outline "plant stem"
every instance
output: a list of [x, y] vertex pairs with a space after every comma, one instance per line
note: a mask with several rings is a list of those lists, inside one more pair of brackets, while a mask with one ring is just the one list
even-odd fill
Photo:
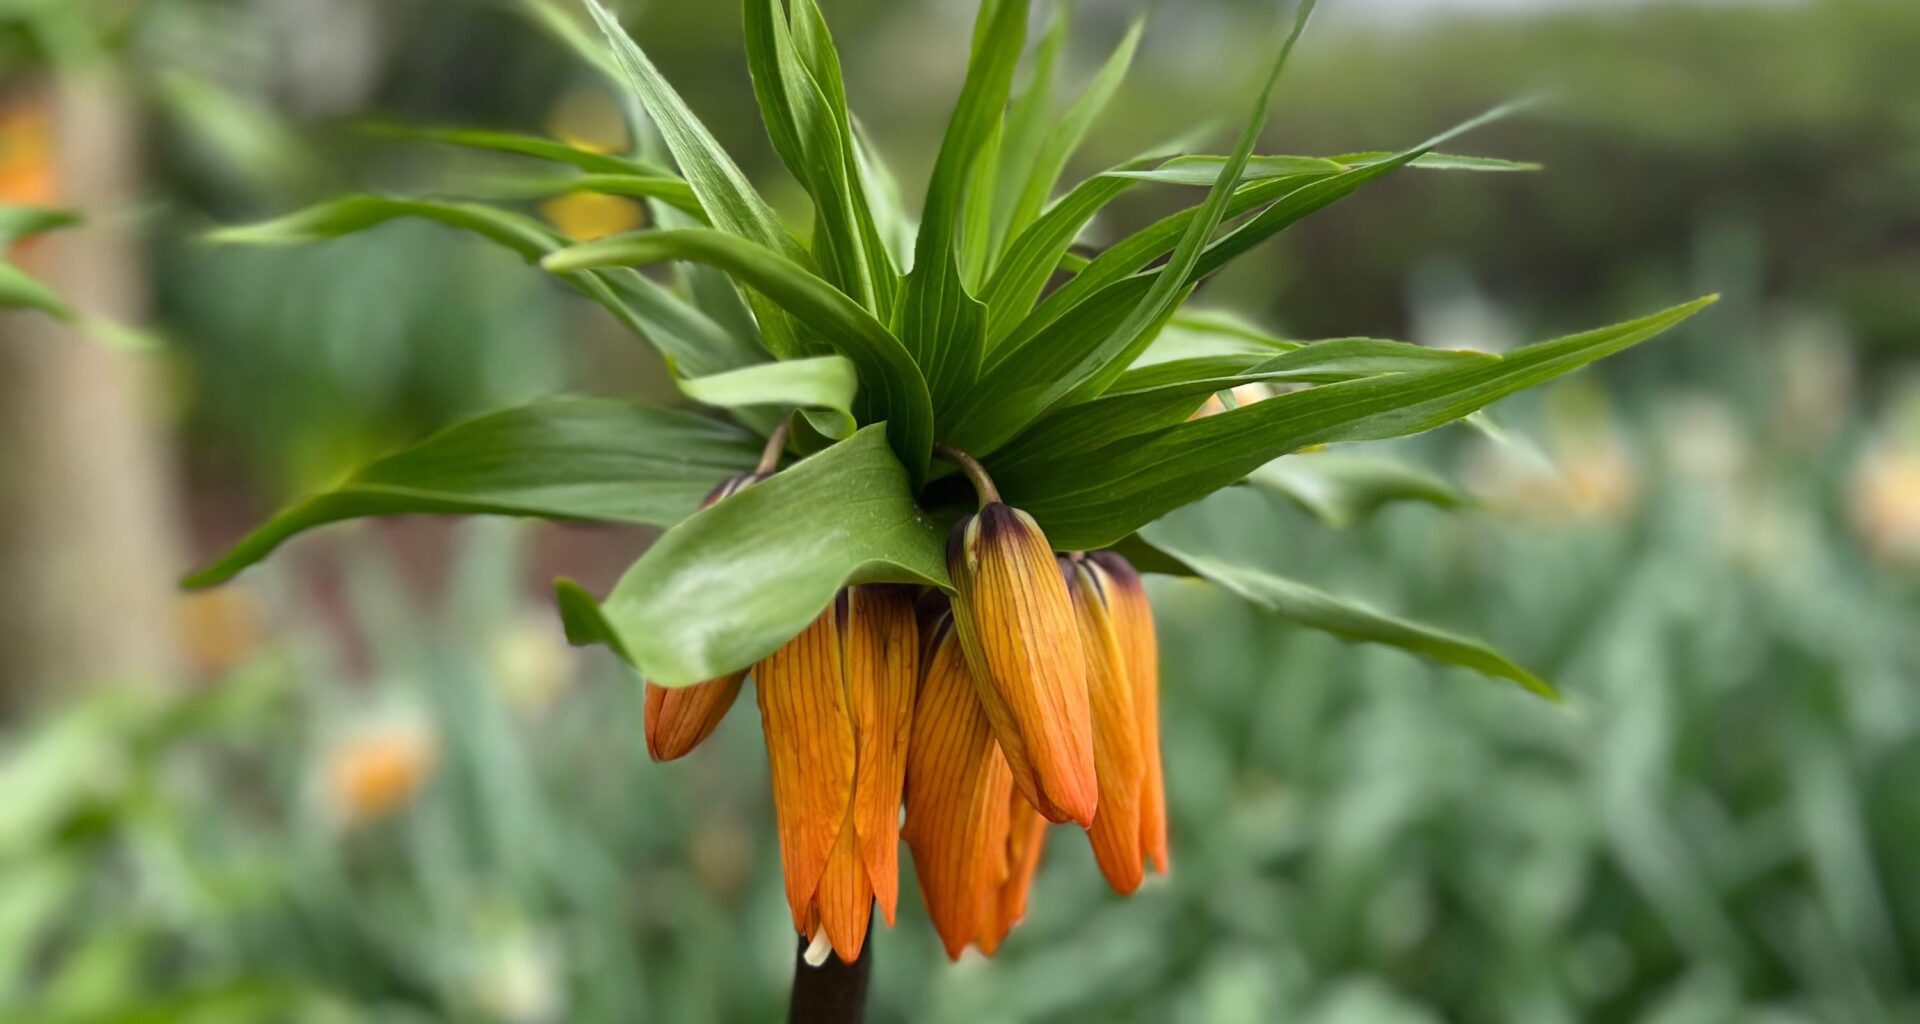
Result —
[[977, 492], [981, 506], [1001, 502], [1001, 496], [982, 464], [966, 453], [943, 442], [936, 442], [933, 447], [934, 453], [956, 464], [968, 478]]
[[757, 467], [757, 472], [761, 474], [770, 474], [778, 468], [780, 458], [790, 433], [790, 419], [783, 419], [768, 438]]
[[831, 953], [820, 967], [810, 966], [804, 958], [810, 942], [804, 935], [798, 941], [788, 1019], [789, 1024], [856, 1024], [863, 1020], [877, 932], [870, 928], [861, 952], [855, 963], [847, 964]]

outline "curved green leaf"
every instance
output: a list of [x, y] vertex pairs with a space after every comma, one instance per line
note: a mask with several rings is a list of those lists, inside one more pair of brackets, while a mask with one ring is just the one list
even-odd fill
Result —
[[[1362, 166], [1388, 161], [1399, 155], [1386, 151], [1347, 154], [1329, 158], [1290, 156], [1255, 156], [1249, 160], [1241, 176], [1242, 182], [1301, 175], [1330, 176]], [[1211, 185], [1228, 158], [1222, 156], [1189, 154], [1171, 158], [1156, 168], [1108, 171], [1109, 175], [1167, 184], [1190, 185]], [[1412, 159], [1406, 166], [1425, 169], [1500, 172], [1529, 172], [1541, 170], [1540, 164], [1500, 159], [1428, 152]]]
[[43, 283], [3, 259], [0, 259], [0, 309], [30, 309], [39, 311], [60, 320], [72, 320], [74, 312], [57, 293]]
[[1171, 510], [1235, 482], [1272, 459], [1313, 444], [1380, 439], [1424, 431], [1465, 416], [1502, 397], [1543, 382], [1648, 339], [1687, 319], [1716, 300], [1711, 296], [1640, 319], [1531, 346], [1448, 369], [1380, 375], [1283, 394], [1221, 414], [1173, 426], [1151, 436], [1111, 444], [1083, 456], [996, 470], [996, 480], [1007, 501], [1032, 513], [1059, 548], [1085, 550], [1106, 546]]
[[580, 244], [544, 258], [543, 265], [557, 272], [678, 260], [702, 263], [723, 269], [744, 285], [762, 294], [814, 330], [859, 367], [870, 421], [885, 420], [891, 424], [890, 439], [916, 484], [925, 477], [933, 439], [933, 416], [924, 379], [901, 343], [864, 309], [839, 290], [797, 264], [753, 243], [712, 230], [691, 229], [675, 231], [642, 231]]
[[627, 572], [597, 608], [577, 587], [562, 584], [561, 602], [572, 638], [612, 645], [650, 681], [667, 686], [690, 685], [753, 665], [797, 634], [829, 605], [837, 591], [849, 582], [894, 582], [949, 586], [945, 568], [945, 530], [914, 503], [907, 475], [886, 444], [885, 426], [876, 424], [694, 515], [665, 533]]
[[1388, 459], [1340, 453], [1318, 452], [1280, 457], [1255, 470], [1246, 479], [1247, 484], [1285, 496], [1330, 527], [1343, 528], [1356, 524], [1386, 504], [1402, 501], [1422, 502], [1446, 509], [1464, 505], [1467, 497], [1446, 481], [1418, 467]]
[[[209, 241], [233, 244], [281, 245], [314, 242], [363, 231], [395, 219], [420, 218], [471, 232], [512, 250], [531, 263], [566, 246], [562, 236], [536, 219], [482, 204], [398, 198], [370, 195], [351, 195], [324, 202], [269, 221], [211, 231]], [[632, 329], [650, 339], [666, 356], [693, 373], [709, 373], [764, 361], [765, 353], [722, 327], [683, 300], [635, 271], [618, 270], [560, 275], [561, 280], [601, 304]]]
[[574, 167], [586, 172], [625, 176], [677, 179], [669, 169], [644, 161], [583, 148], [556, 140], [518, 133], [462, 128], [421, 127], [398, 123], [378, 122], [365, 125], [364, 129], [378, 136], [435, 143], [445, 145], [513, 154]]
[[1032, 162], [1017, 196], [1009, 227], [1012, 232], [1022, 231], [1041, 213], [1067, 164], [1095, 121], [1106, 108], [1128, 71], [1144, 28], [1144, 22], [1136, 20], [1088, 86], [1047, 134], [1037, 158]]
[[69, 209], [0, 203], [0, 249], [7, 248], [20, 239], [54, 229], [71, 226], [80, 223], [82, 219], [78, 213]]
[[669, 526], [687, 515], [726, 475], [752, 470], [759, 456], [760, 440], [742, 429], [690, 413], [610, 400], [551, 399], [466, 420], [364, 467], [340, 486], [281, 512], [207, 567], [187, 576], [183, 585], [196, 588], [223, 582], [264, 557], [286, 540], [311, 528], [351, 518], [412, 514], [490, 514]]
[[531, 176], [489, 175], [449, 185], [448, 191], [491, 199], [531, 200], [578, 193], [589, 193], [658, 200], [688, 214], [698, 223], [706, 224], [705, 213], [690, 186], [682, 179], [672, 176], [647, 176], [625, 173], [587, 172], [576, 174]]
[[858, 387], [858, 373], [853, 363], [842, 356], [825, 356], [796, 360], [771, 362], [698, 378], [676, 378], [676, 383], [684, 395], [706, 404], [726, 408], [768, 405], [827, 411], [827, 422], [836, 428], [830, 436], [847, 437], [855, 428], [852, 410]]
[[1144, 538], [1161, 557], [1134, 563], [1144, 571], [1175, 571], [1174, 565], [1217, 584], [1258, 607], [1290, 621], [1352, 641], [1383, 644], [1513, 682], [1542, 697], [1558, 700], [1558, 692], [1545, 680], [1516, 663], [1485, 642], [1386, 614], [1291, 579], [1166, 545], [1152, 536]]

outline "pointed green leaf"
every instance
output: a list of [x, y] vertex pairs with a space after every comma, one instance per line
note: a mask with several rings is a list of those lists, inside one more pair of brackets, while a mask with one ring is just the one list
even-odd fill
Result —
[[1012, 232], [1022, 231], [1039, 216], [1065, 168], [1092, 126], [1111, 100], [1125, 76], [1138, 46], [1145, 23], [1135, 21], [1094, 79], [1057, 124], [1053, 125], [1037, 158], [1023, 166], [1029, 169], [1020, 188], [1009, 226]]
[[1481, 407], [1646, 340], [1682, 322], [1715, 300], [1709, 297], [1633, 321], [1530, 346], [1449, 369], [1380, 375], [1298, 391], [1104, 447], [1082, 457], [1022, 466], [1011, 472], [995, 464], [997, 484], [1008, 502], [1033, 514], [1058, 548], [1088, 551], [1109, 544], [1164, 514], [1234, 482], [1270, 460], [1306, 446], [1341, 441], [1374, 440], [1420, 432], [1465, 416]]
[[[1393, 159], [1397, 154], [1383, 151], [1351, 154], [1328, 158], [1289, 156], [1256, 156], [1249, 160], [1241, 177], [1243, 182], [1301, 175], [1328, 176]], [[1226, 162], [1226, 156], [1183, 155], [1170, 159], [1156, 168], [1106, 172], [1112, 175], [1165, 184], [1210, 185]], [[1541, 170], [1540, 164], [1429, 152], [1412, 159], [1406, 166], [1429, 169], [1504, 172], [1524, 172]]]
[[[1102, 209], [1133, 186], [1133, 182], [1114, 177], [1097, 176], [1081, 183], [1029, 224], [1010, 242], [982, 291], [981, 299], [988, 309], [986, 350], [989, 354], [1011, 333], [1033, 306], [1066, 253], [1089, 221]], [[1155, 161], [1144, 157], [1121, 167], [1145, 166]]]
[[985, 341], [985, 307], [965, 289], [960, 273], [959, 230], [965, 188], [981, 149], [997, 131], [1024, 38], [1028, 9], [1027, 0], [984, 0], [978, 16], [967, 75], [957, 105], [949, 121], [926, 194], [912, 272], [907, 275], [894, 319], [900, 338], [924, 372], [936, 408], [943, 409], [977, 374]]
[[797, 634], [829, 605], [838, 589], [850, 582], [895, 582], [946, 586], [945, 531], [914, 504], [906, 472], [890, 451], [882, 425], [875, 425], [692, 516], [669, 531], [631, 567], [598, 608], [574, 586], [562, 595], [571, 637], [612, 643], [648, 680], [666, 686], [686, 686], [753, 665]]
[[[425, 219], [479, 235], [508, 248], [533, 264], [564, 247], [565, 239], [549, 227], [526, 216], [481, 204], [352, 195], [331, 200], [269, 221], [215, 230], [207, 238], [217, 243], [271, 245], [302, 244], [353, 234], [399, 218]], [[625, 269], [598, 272], [561, 274], [560, 279], [598, 302], [690, 373], [705, 374], [763, 361], [766, 354], [720, 326], [676, 296], [640, 274]]]
[[998, 152], [995, 179], [1009, 183], [1009, 187], [995, 190], [990, 197], [990, 221], [988, 245], [993, 253], [1003, 253], [1006, 242], [1024, 228], [1011, 225], [1026, 176], [1042, 152], [1052, 121], [1051, 107], [1054, 82], [1071, 23], [1071, 0], [1062, 0], [1054, 5], [1049, 25], [1034, 58], [1026, 83], [1013, 99], [1003, 125], [1003, 140]]
[[576, 174], [546, 175], [514, 175], [492, 174], [461, 179], [448, 185], [445, 191], [492, 200], [531, 200], [571, 194], [588, 193], [658, 200], [684, 212], [701, 224], [706, 224], [705, 214], [691, 188], [683, 179], [671, 176], [644, 176], [626, 173], [589, 172]]
[[[654, 123], [715, 228], [756, 243], [805, 267], [811, 264], [810, 257], [755, 190], [740, 169], [599, 0], [586, 0], [587, 9], [601, 30], [628, 83]], [[779, 308], [751, 297], [766, 348], [783, 358], [806, 354]]]
[[802, 267], [760, 246], [713, 230], [691, 229], [676, 231], [642, 231], [581, 244], [546, 257], [542, 264], [557, 272], [682, 260], [718, 267], [773, 302], [818, 333], [859, 368], [863, 393], [863, 420], [890, 422], [889, 437], [916, 483], [924, 478], [933, 440], [933, 418], [925, 382], [901, 343], [867, 312], [846, 295]]
[[1165, 267], [1154, 275], [1136, 302], [1114, 297], [1101, 304], [1128, 305], [1125, 318], [1112, 328], [1086, 332], [1054, 344], [1037, 343], [1019, 348], [984, 374], [956, 403], [949, 422], [943, 422], [946, 441], [977, 454], [992, 451], [1052, 406], [1075, 395], [1088, 398], [1101, 392], [1135, 357], [1189, 293], [1188, 280], [1209, 239], [1229, 208], [1242, 170], [1263, 127], [1271, 93], [1311, 15], [1315, 0], [1304, 0], [1262, 86], [1233, 153], [1198, 212], [1181, 237]]
[[574, 167], [586, 172], [652, 178], [676, 178], [668, 168], [650, 162], [597, 151], [542, 137], [510, 132], [462, 128], [423, 127], [396, 123], [376, 122], [364, 126], [365, 130], [378, 136], [427, 142], [463, 148], [513, 154]]
[[281, 512], [210, 565], [185, 578], [186, 587], [219, 584], [265, 557], [284, 541], [308, 529], [351, 518], [413, 514], [488, 514], [670, 526], [694, 510], [705, 496], [726, 475], [752, 470], [758, 459], [760, 439], [738, 428], [690, 413], [616, 401], [555, 398], [466, 420], [363, 468], [342, 485]]
[[0, 249], [7, 248], [20, 239], [47, 231], [78, 224], [82, 219], [75, 211], [57, 208], [28, 206], [5, 203], [0, 203]]
[[1296, 581], [1165, 544], [1151, 531], [1145, 539], [1164, 560], [1148, 559], [1148, 566], [1134, 563], [1145, 571], [1164, 571], [1176, 564], [1281, 618], [1352, 641], [1382, 644], [1514, 682], [1541, 697], [1558, 700], [1558, 693], [1551, 685], [1484, 642], [1373, 610], [1363, 605]]
[[1285, 496], [1330, 527], [1346, 528], [1362, 520], [1386, 504], [1403, 501], [1421, 502], [1444, 508], [1455, 508], [1466, 503], [1465, 495], [1444, 480], [1424, 470], [1395, 460], [1342, 453], [1317, 452], [1280, 457], [1253, 471], [1246, 479], [1247, 484]]
[[4, 259], [0, 259], [0, 309], [30, 309], [42, 312], [61, 320], [71, 320], [74, 315], [73, 311], [52, 289]]
[[854, 364], [842, 356], [824, 356], [795, 360], [770, 362], [703, 377], [675, 379], [681, 392], [696, 401], [724, 408], [735, 408], [770, 405], [811, 410], [822, 410], [830, 414], [825, 421], [835, 427], [830, 436], [845, 437], [854, 431], [853, 407], [858, 388], [858, 374]]

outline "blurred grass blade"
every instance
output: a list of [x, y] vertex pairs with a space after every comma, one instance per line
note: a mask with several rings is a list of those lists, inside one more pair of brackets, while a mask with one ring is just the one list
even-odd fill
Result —
[[1044, 145], [1035, 160], [1022, 166], [1028, 169], [1011, 214], [1008, 232], [1021, 232], [1040, 215], [1067, 165], [1095, 121], [1108, 105], [1128, 71], [1144, 27], [1144, 22], [1136, 20], [1088, 87], [1046, 135]]
[[913, 266], [906, 279], [894, 320], [899, 336], [923, 371], [936, 409], [944, 409], [977, 375], [985, 341], [985, 306], [967, 293], [962, 281], [958, 238], [964, 190], [981, 150], [998, 129], [1023, 41], [1028, 13], [1027, 0], [984, 0], [978, 16], [966, 80], [946, 130], [924, 201]]
[[[332, 200], [268, 221], [210, 231], [208, 239], [216, 243], [270, 245], [302, 244], [353, 234], [399, 218], [425, 219], [479, 235], [512, 250], [532, 264], [566, 246], [558, 232], [524, 215], [480, 204], [352, 195]], [[763, 361], [766, 355], [748, 340], [727, 331], [685, 301], [636, 272], [619, 271], [559, 274], [561, 280], [594, 299], [690, 373], [706, 374]]]
[[1160, 516], [1238, 480], [1270, 460], [1308, 445], [1395, 437], [1431, 429], [1464, 416], [1500, 398], [1551, 379], [1646, 340], [1682, 322], [1715, 300], [1708, 297], [1633, 321], [1530, 346], [1451, 369], [1380, 375], [1279, 395], [1241, 408], [1172, 427], [1150, 437], [1111, 444], [1085, 456], [1023, 466], [1012, 472], [996, 464], [996, 479], [1008, 502], [1031, 512], [1060, 549], [1091, 550], [1111, 543]]
[[[1200, 553], [1166, 545], [1151, 530], [1141, 539], [1178, 564], [1265, 610], [1287, 620], [1352, 641], [1382, 644], [1514, 682], [1537, 695], [1558, 700], [1558, 693], [1548, 682], [1517, 664], [1486, 643], [1382, 613], [1285, 577], [1244, 567]], [[1148, 557], [1148, 567], [1160, 561]], [[1160, 562], [1158, 569], [1170, 567]]]
[[[1220, 170], [1216, 182], [1164, 266], [1116, 326], [1064, 333], [1052, 343], [1026, 346], [984, 374], [960, 401], [945, 432], [949, 442], [976, 453], [992, 451], [1058, 402], [1074, 394], [1095, 395], [1133, 359], [1186, 296], [1188, 277], [1228, 208], [1243, 168], [1264, 126], [1271, 93], [1312, 13], [1315, 0], [1302, 0], [1290, 30], [1263, 83], [1231, 158]], [[1112, 300], [1114, 306], [1132, 299], [1130, 295]]]
[[677, 178], [670, 169], [650, 162], [593, 150], [538, 136], [480, 129], [411, 126], [403, 123], [373, 122], [363, 126], [364, 130], [375, 136], [428, 142], [463, 148], [513, 154], [574, 167], [590, 173], [657, 178]]
[[578, 587], [562, 583], [562, 604], [571, 638], [610, 643], [650, 681], [667, 686], [685, 686], [748, 667], [778, 648], [813, 620], [848, 582], [896, 582], [946, 586], [945, 531], [914, 504], [907, 476], [885, 441], [886, 425], [877, 424], [693, 516], [666, 532], [626, 573], [598, 607]]
[[[630, 87], [640, 100], [715, 227], [755, 243], [805, 267], [813, 261], [715, 139], [599, 0], [585, 0], [587, 9], [603, 33]], [[765, 346], [775, 355], [783, 358], [805, 354], [786, 317], [777, 307], [749, 296]]]
[[682, 393], [697, 401], [724, 409], [768, 405], [823, 411], [830, 414], [825, 420], [836, 428], [830, 435], [839, 439], [854, 432], [853, 404], [858, 390], [858, 376], [854, 364], [844, 357], [832, 355], [795, 360], [771, 362], [703, 377], [675, 379]]
[[1295, 454], [1277, 459], [1253, 471], [1245, 480], [1250, 485], [1282, 495], [1332, 528], [1345, 528], [1356, 524], [1387, 504], [1403, 501], [1421, 502], [1443, 508], [1461, 507], [1468, 499], [1447, 481], [1414, 466], [1384, 458], [1336, 453]]
[[610, 400], [554, 399], [465, 420], [363, 468], [342, 485], [281, 512], [211, 564], [184, 579], [190, 588], [218, 584], [265, 557], [285, 540], [314, 527], [350, 518], [410, 514], [493, 514], [669, 526], [693, 511], [712, 487], [726, 475], [752, 469], [759, 455], [760, 439], [739, 428], [690, 413]]
[[[1322, 158], [1291, 156], [1256, 156], [1249, 160], [1242, 176], [1243, 182], [1299, 175], [1331, 176], [1364, 166], [1390, 161], [1399, 154], [1381, 151]], [[1207, 185], [1213, 182], [1227, 158], [1222, 156], [1184, 155], [1169, 160], [1154, 169], [1107, 172], [1114, 175], [1165, 184]], [[1528, 172], [1541, 170], [1540, 164], [1429, 152], [1411, 160], [1405, 165], [1417, 168], [1498, 172]]]
[[20, 239], [51, 230], [76, 225], [83, 220], [77, 212], [60, 208], [18, 205], [0, 202], [0, 249], [8, 248]]
[[[1543, 170], [1543, 165], [1535, 162], [1432, 152], [1427, 152], [1415, 158], [1408, 166], [1425, 169], [1491, 172], [1537, 172]], [[1339, 155], [1328, 159], [1344, 164], [1355, 165], [1368, 164], [1392, 159], [1395, 154], [1387, 151], [1371, 151]]]
[[74, 319], [73, 311], [60, 296], [49, 287], [9, 262], [0, 258], [0, 309], [28, 309], [40, 311], [63, 321]]
[[574, 246], [543, 259], [546, 268], [557, 272], [682, 260], [716, 266], [765, 297], [817, 332], [860, 369], [868, 421], [887, 420], [891, 425], [889, 437], [916, 486], [925, 476], [933, 439], [933, 417], [925, 382], [901, 343], [865, 310], [840, 291], [802, 267], [760, 246], [714, 230], [691, 229], [676, 231], [637, 232]]

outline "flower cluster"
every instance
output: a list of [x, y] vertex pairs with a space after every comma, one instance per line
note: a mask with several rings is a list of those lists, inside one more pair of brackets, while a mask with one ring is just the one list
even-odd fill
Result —
[[[929, 913], [950, 957], [972, 944], [990, 956], [1022, 916], [1050, 823], [1073, 823], [1085, 829], [1100, 869], [1116, 891], [1129, 894], [1141, 884], [1148, 860], [1163, 874], [1169, 862], [1159, 746], [1157, 652], [1152, 613], [1141, 578], [1123, 557], [1111, 552], [1056, 554], [1031, 516], [998, 501], [988, 482], [980, 509], [954, 526], [947, 553], [954, 594], [897, 585], [847, 586], [810, 626], [752, 669], [769, 757], [788, 901], [797, 933], [826, 942], [846, 962], [859, 957], [875, 903], [890, 926], [898, 903], [898, 841], [907, 841]], [[714, 730], [749, 675], [743, 671], [678, 690], [648, 684], [645, 727], [649, 751], [657, 761], [682, 757]], [[720, 486], [710, 504], [753, 481], [743, 476]]]

